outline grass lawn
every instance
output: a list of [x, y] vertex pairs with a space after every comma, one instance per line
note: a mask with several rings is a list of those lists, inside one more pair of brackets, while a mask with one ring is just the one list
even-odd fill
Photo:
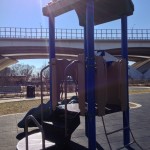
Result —
[[[38, 100], [27, 100], [21, 101], [11, 102], [1, 103], [0, 106], [0, 115], [12, 114], [17, 113], [22, 113], [27, 111], [34, 107], [37, 107], [40, 103], [40, 99]], [[129, 94], [139, 94], [146, 93], [150, 93], [150, 89], [133, 89], [135, 90], [131, 90], [130, 89]], [[45, 104], [48, 100], [44, 100]], [[132, 107], [132, 104], [129, 105]]]
[[[40, 99], [38, 100], [27, 100], [21, 101], [11, 102], [1, 103], [0, 106], [0, 115], [12, 114], [17, 113], [22, 113], [27, 111], [34, 107], [37, 107], [40, 103], [41, 102]], [[44, 103], [48, 101], [49, 100], [44, 100]]]
[[139, 94], [146, 93], [150, 93], [150, 89], [133, 89], [129, 91], [129, 94]]

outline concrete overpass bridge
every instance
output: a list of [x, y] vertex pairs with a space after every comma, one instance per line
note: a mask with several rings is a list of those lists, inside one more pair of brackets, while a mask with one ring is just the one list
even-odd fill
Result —
[[[0, 28], [0, 66], [1, 69], [13, 63], [15, 63], [20, 59], [31, 59], [44, 58], [48, 58], [48, 53], [49, 49], [48, 42], [49, 31], [48, 28]], [[74, 59], [76, 58], [78, 54], [83, 53], [84, 43], [83, 39], [84, 37], [84, 31], [81, 29], [55, 29], [56, 43], [56, 56], [60, 58], [64, 57]], [[140, 67], [150, 62], [150, 29], [128, 29], [128, 48], [129, 60], [137, 62], [136, 68]], [[95, 50], [105, 50], [112, 54], [112, 55], [119, 56], [120, 54], [121, 42], [120, 44], [121, 38], [121, 30], [117, 29], [95, 29]]]

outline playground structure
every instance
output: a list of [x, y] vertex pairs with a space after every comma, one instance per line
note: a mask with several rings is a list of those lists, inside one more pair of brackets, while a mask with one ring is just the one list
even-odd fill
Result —
[[[55, 145], [59, 148], [65, 147], [68, 143], [71, 137], [71, 135], [80, 123], [79, 115], [85, 115], [86, 125], [85, 129], [88, 139], [88, 148], [91, 150], [96, 150], [96, 142], [95, 115], [102, 116], [103, 125], [104, 123], [103, 115], [110, 114], [114, 112], [123, 111], [123, 128], [118, 130], [117, 131], [123, 130], [124, 134], [124, 147], [130, 147], [130, 131], [134, 141], [132, 142], [136, 142], [130, 129], [129, 122], [129, 109], [128, 86], [128, 71], [127, 38], [127, 16], [132, 15], [134, 9], [131, 0], [116, 0], [112, 1], [106, 0], [99, 0], [95, 1], [91, 0], [84, 1], [78, 0], [57, 0], [59, 1], [50, 2], [47, 6], [43, 8], [43, 14], [49, 17], [49, 31], [50, 55], [49, 53], [50, 61], [50, 98], [48, 110], [51, 112], [45, 119], [44, 117], [43, 97], [41, 97], [41, 105], [39, 109], [41, 109], [41, 118], [37, 121], [36, 117], [30, 115], [26, 117], [25, 123], [26, 141], [26, 149], [28, 150], [28, 133], [28, 127], [31, 119], [37, 125], [42, 133], [42, 148], [54, 146]], [[77, 60], [70, 61], [65, 59], [60, 60], [55, 57], [55, 17], [74, 9], [76, 10], [79, 20], [79, 24], [84, 27], [85, 35], [84, 39], [85, 45], [85, 49], [84, 54], [80, 54]], [[115, 61], [105, 60], [105, 53], [100, 53], [94, 54], [94, 25], [95, 25], [115, 20], [121, 18], [122, 28], [122, 58]], [[67, 77], [70, 75], [77, 85], [78, 89], [78, 96], [79, 104], [74, 104], [74, 107], [70, 107], [67, 103]], [[57, 105], [61, 100], [61, 96], [64, 91], [65, 97], [65, 105]], [[109, 133], [105, 131], [110, 149], [112, 149], [108, 138]], [[61, 88], [64, 82], [64, 90]], [[16, 148], [19, 149], [20, 142]], [[45, 140], [50, 142], [48, 145]]]
[[[114, 111], [126, 110], [127, 107], [126, 100], [127, 99], [125, 94], [126, 92], [125, 86], [126, 82], [126, 75], [125, 77], [126, 71], [126, 61], [122, 59], [118, 59], [117, 61], [108, 61], [103, 58], [103, 56], [99, 55], [101, 56], [95, 56], [95, 91], [94, 89], [95, 95], [95, 102], [97, 106], [97, 113], [95, 113], [99, 116], [102, 116], [112, 111], [116, 112]], [[62, 88], [60, 88], [64, 81], [64, 70], [66, 69], [69, 64], [72, 64], [68, 70], [66, 75], [65, 76], [71, 76], [73, 80], [74, 80], [78, 87], [78, 95], [79, 103], [80, 115], [85, 115], [87, 112], [87, 104], [85, 92], [86, 91], [85, 86], [85, 68], [84, 54], [79, 54], [78, 59], [74, 61], [70, 61], [65, 59], [59, 59], [53, 58], [52, 61], [52, 89], [53, 93], [52, 98], [53, 99], [52, 106], [53, 110], [55, 110], [58, 103], [62, 100], [63, 100], [61, 95], [63, 92]], [[106, 109], [106, 104], [108, 108], [110, 106], [115, 107]]]

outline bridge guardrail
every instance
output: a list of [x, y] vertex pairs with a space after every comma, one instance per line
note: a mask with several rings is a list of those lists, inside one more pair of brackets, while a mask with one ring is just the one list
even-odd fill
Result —
[[[36, 39], [45, 39], [49, 38], [49, 29], [47, 28], [24, 28], [6, 27], [0, 27], [0, 38], [17, 38]], [[55, 35], [56, 39], [84, 39], [84, 30], [82, 29], [62, 29], [56, 28], [55, 31]], [[95, 31], [94, 33], [95, 39], [114, 40], [121, 39], [121, 29], [95, 29]], [[133, 40], [150, 40], [150, 29], [128, 29], [128, 39]]]

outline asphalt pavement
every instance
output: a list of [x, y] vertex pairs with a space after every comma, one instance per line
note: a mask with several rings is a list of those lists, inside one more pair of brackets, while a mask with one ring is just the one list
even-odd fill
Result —
[[[141, 104], [141, 107], [136, 108], [134, 109], [130, 109], [130, 126], [134, 136], [138, 144], [140, 144], [143, 149], [146, 150], [150, 150], [150, 93], [146, 93], [144, 94], [138, 94], [130, 95], [129, 97], [130, 101], [136, 103]], [[17, 127], [17, 123], [22, 119], [25, 114], [26, 113], [21, 113], [23, 114], [14, 114], [2, 116], [0, 116], [0, 150], [15, 150], [17, 145], [18, 141], [16, 138], [17, 134], [22, 132], [24, 130]], [[70, 144], [70, 149], [76, 150], [80, 150], [88, 149], [88, 139], [85, 135], [85, 117], [81, 116], [81, 118], [80, 116], [81, 122], [80, 126], [76, 129], [72, 136]], [[96, 117], [96, 128], [97, 150], [109, 150], [108, 144], [105, 136], [104, 131], [102, 124], [101, 117]], [[106, 129], [109, 131], [113, 131], [111, 130], [122, 128], [122, 114], [120, 111], [119, 113], [115, 113], [110, 115], [105, 115]], [[123, 136], [122, 132], [122, 131], [109, 136], [111, 145], [112, 145], [113, 150], [115, 150], [123, 145]], [[132, 143], [132, 149], [135, 150], [139, 150], [138, 146], [134, 143], [133, 145]]]

